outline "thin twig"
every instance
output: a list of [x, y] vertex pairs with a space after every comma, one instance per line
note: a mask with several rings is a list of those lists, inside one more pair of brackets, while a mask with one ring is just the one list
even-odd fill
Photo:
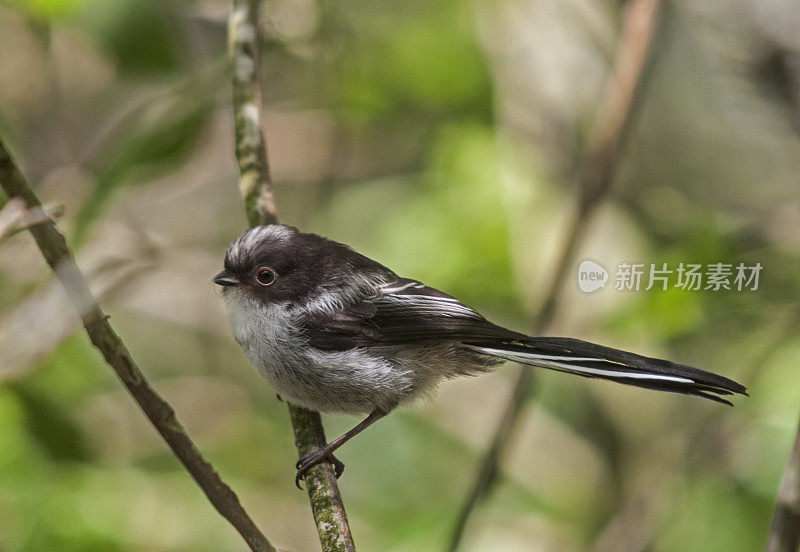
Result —
[[[28, 298], [6, 314], [0, 322], [0, 348], [3, 352], [3, 361], [0, 365], [0, 384], [25, 375], [37, 361], [47, 355], [73, 333], [78, 321], [72, 312], [67, 295], [59, 283], [54, 282], [44, 290]], [[100, 303], [109, 295], [118, 291], [137, 277], [153, 267], [153, 263], [145, 262], [123, 262], [110, 269], [89, 270], [85, 275], [90, 283], [90, 289], [94, 290], [95, 300]], [[31, 334], [30, 327], [37, 327], [37, 333]], [[42, 319], [47, 319], [47, 324], [40, 324]]]
[[793, 450], [783, 477], [781, 487], [777, 499], [775, 513], [767, 545], [766, 552], [797, 552], [800, 547], [800, 428], [799, 426], [795, 439]]
[[[775, 512], [766, 548], [767, 552], [797, 552], [800, 548], [800, 427], [798, 427], [793, 450], [784, 473], [776, 502]], [[794, 312], [791, 316], [784, 332], [779, 336], [779, 340], [762, 355], [763, 365], [773, 352], [778, 349], [778, 345], [787, 340], [797, 333], [798, 312]], [[752, 375], [758, 370], [749, 370]]]
[[[266, 146], [261, 121], [261, 100], [259, 70], [260, 32], [258, 21], [259, 0], [234, 0], [229, 23], [229, 43], [233, 64], [233, 102], [235, 122], [236, 154], [241, 175], [239, 187], [245, 202], [246, 213], [251, 226], [276, 223], [278, 219], [271, 183]], [[323, 552], [355, 552], [355, 547], [332, 465], [327, 462], [310, 469], [305, 478], [307, 489]], [[319, 413], [288, 404], [296, 445], [301, 456], [325, 445], [325, 436]]]
[[[27, 211], [25, 203], [21, 198], [10, 198], [0, 211], [0, 240], [11, 234], [18, 225]], [[41, 220], [37, 222], [43, 222]]]
[[12, 198], [0, 210], [0, 241], [17, 233], [25, 230], [32, 226], [43, 222], [50, 218], [54, 219], [60, 217], [64, 212], [64, 205], [48, 206], [30, 209], [25, 206], [25, 202], [19, 198]]
[[[570, 223], [565, 242], [548, 287], [547, 298], [534, 318], [533, 331], [541, 335], [551, 323], [559, 306], [564, 283], [578, 246], [585, 234], [589, 222], [597, 207], [607, 194], [612, 180], [620, 146], [634, 113], [648, 55], [658, 18], [661, 0], [631, 0], [626, 10], [609, 85], [605, 98], [599, 109], [579, 176], [580, 194], [574, 217]], [[501, 416], [490, 445], [480, 462], [473, 484], [458, 516], [449, 546], [450, 551], [457, 550], [471, 516], [481, 499], [487, 495], [495, 483], [504, 453], [515, 433], [520, 414], [534, 384], [534, 378], [531, 367], [522, 367], [519, 373], [510, 398]]]
[[233, 65], [233, 102], [235, 122], [235, 151], [241, 175], [239, 183], [241, 193], [244, 199], [247, 216], [251, 226], [277, 223], [277, 211], [272, 190], [265, 138], [261, 123], [261, 96], [259, 63], [261, 42], [258, 21], [259, 0], [234, 0], [229, 23], [229, 44]]
[[[767, 552], [797, 552], [800, 548], [800, 427], [798, 427], [793, 450], [783, 476], [781, 487], [778, 494], [775, 512], [767, 545]], [[796, 131], [800, 133], [800, 97], [793, 93], [794, 125]], [[791, 333], [797, 326], [798, 316], [796, 312], [789, 323], [794, 327], [786, 329]], [[786, 53], [779, 51], [776, 52], [785, 64]], [[786, 337], [791, 336], [787, 332]]]
[[[64, 236], [48, 216], [44, 222], [28, 227], [45, 259], [65, 288], [70, 299], [77, 310], [88, 336], [167, 444], [204, 492], [217, 511], [232, 524], [254, 552], [275, 552], [275, 549], [257, 527], [241, 505], [237, 496], [221, 479], [212, 466], [202, 456], [178, 420], [172, 407], [153, 389], [108, 321], [108, 317], [100, 308], [76, 262]], [[41, 202], [29, 186], [2, 142], [0, 140], [0, 184], [10, 199], [22, 198], [27, 209], [43, 212]]]

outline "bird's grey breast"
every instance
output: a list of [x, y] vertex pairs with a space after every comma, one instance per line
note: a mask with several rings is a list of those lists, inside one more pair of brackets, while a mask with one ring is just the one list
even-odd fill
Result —
[[250, 361], [284, 398], [295, 404], [321, 411], [364, 413], [379, 407], [390, 408], [414, 394], [411, 375], [408, 370], [383, 358], [358, 349], [344, 351], [326, 352], [310, 347], [299, 326], [298, 315], [287, 304], [261, 302], [244, 291], [232, 290], [224, 294], [235, 337], [244, 350]]
[[235, 338], [242, 347], [252, 364], [268, 379], [274, 383], [276, 370], [283, 366], [295, 364], [300, 360], [297, 356], [301, 349], [302, 341], [299, 331], [293, 323], [293, 318], [286, 305], [279, 303], [263, 303], [245, 293], [238, 290], [232, 290], [225, 294], [225, 301], [229, 314]]

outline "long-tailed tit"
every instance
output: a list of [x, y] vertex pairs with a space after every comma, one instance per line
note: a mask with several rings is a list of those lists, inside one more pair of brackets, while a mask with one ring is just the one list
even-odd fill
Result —
[[223, 271], [212, 280], [221, 287], [237, 340], [260, 373], [291, 403], [318, 411], [370, 415], [346, 434], [298, 460], [296, 481], [297, 485], [311, 467], [327, 460], [333, 463], [338, 477], [345, 466], [332, 454], [345, 442], [398, 406], [430, 392], [446, 377], [480, 374], [507, 360], [593, 378], [598, 378], [646, 388], [698, 396], [729, 404], [722, 396], [747, 393], [745, 387], [727, 378], [681, 364], [626, 352], [571, 338], [529, 336], [492, 324], [476, 311], [443, 292], [399, 275], [344, 245], [282, 224], [251, 228], [239, 236], [227, 251]]

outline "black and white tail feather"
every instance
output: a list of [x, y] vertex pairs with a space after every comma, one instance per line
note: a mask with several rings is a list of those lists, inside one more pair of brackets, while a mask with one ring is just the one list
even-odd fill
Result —
[[[376, 294], [357, 301], [323, 319], [316, 315], [304, 327], [312, 346], [329, 351], [363, 348], [448, 343], [455, 343], [481, 356], [512, 361], [523, 364], [650, 389], [698, 396], [729, 405], [725, 397], [735, 394], [746, 394], [746, 388], [733, 380], [689, 366], [606, 347], [576, 339], [555, 337], [532, 337], [506, 329], [491, 323], [478, 313], [447, 294], [416, 281], [398, 277], [392, 273], [393, 277], [379, 287]], [[478, 364], [458, 373], [476, 373], [486, 369]], [[491, 365], [493, 360], [487, 359], [486, 364]]]
[[597, 378], [649, 389], [699, 396], [730, 405], [729, 401], [721, 397], [737, 393], [746, 394], [746, 388], [736, 382], [721, 376], [685, 365], [610, 348], [575, 339], [547, 337], [532, 337], [523, 341], [472, 346], [482, 353], [527, 365], [546, 368], [591, 378]]

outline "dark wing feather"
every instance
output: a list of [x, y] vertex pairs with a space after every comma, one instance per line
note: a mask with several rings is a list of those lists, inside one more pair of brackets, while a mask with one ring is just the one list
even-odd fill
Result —
[[412, 280], [400, 278], [378, 289], [375, 295], [333, 313], [317, 313], [304, 319], [304, 330], [311, 346], [328, 351], [340, 351], [360, 346], [379, 345], [387, 346], [429, 342], [484, 340], [488, 338], [507, 340], [526, 337], [490, 323], [478, 313], [445, 293]]

